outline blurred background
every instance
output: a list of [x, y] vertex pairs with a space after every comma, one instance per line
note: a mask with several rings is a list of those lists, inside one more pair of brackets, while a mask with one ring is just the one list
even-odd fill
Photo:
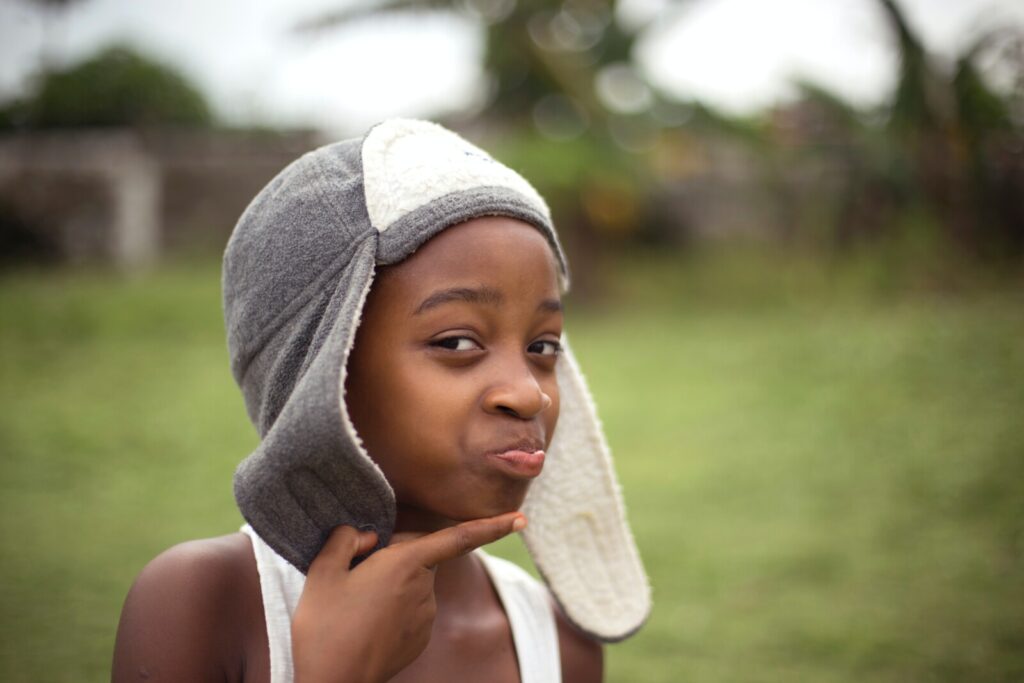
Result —
[[[634, 530], [654, 586], [655, 610], [645, 631], [607, 651], [608, 681], [1024, 681], [1024, 4], [1014, 0], [564, 0], [269, 0], [251, 1], [5, 0], [0, 8], [0, 680], [105, 680], [121, 603], [134, 576], [157, 552], [185, 539], [229, 533], [241, 524], [229, 487], [234, 467], [257, 443], [228, 367], [219, 299], [219, 259], [234, 222], [257, 191], [292, 158], [327, 141], [362, 134], [375, 120], [395, 115], [433, 118], [459, 131], [529, 178], [550, 203], [575, 271], [567, 322], [609, 434]], [[515, 539], [499, 543], [497, 552], [529, 564]]]

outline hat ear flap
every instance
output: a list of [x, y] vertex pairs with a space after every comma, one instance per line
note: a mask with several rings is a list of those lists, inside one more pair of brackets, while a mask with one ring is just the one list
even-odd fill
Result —
[[525, 543], [538, 569], [569, 619], [582, 630], [602, 641], [613, 642], [630, 636], [646, 622], [651, 606], [650, 587], [625, 516], [623, 500], [610, 455], [589, 391], [567, 342], [563, 337], [562, 356], [556, 365], [560, 396], [560, 415], [543, 472], [532, 485], [522, 509], [529, 519], [529, 525], [523, 533]]

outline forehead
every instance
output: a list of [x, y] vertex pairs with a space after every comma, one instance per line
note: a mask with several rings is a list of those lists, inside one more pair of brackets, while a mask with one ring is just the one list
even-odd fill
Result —
[[378, 283], [389, 289], [397, 289], [411, 295], [428, 291], [439, 286], [474, 285], [496, 282], [511, 295], [536, 293], [548, 297], [559, 298], [558, 264], [550, 244], [541, 232], [529, 224], [506, 217], [481, 217], [446, 229], [421, 246], [413, 255], [400, 263], [379, 269]]

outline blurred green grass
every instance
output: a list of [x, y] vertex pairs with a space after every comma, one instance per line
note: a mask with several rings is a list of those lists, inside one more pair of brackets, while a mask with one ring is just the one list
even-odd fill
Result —
[[[754, 257], [697, 260], [631, 259], [612, 275], [609, 302], [600, 308], [570, 303], [568, 330], [602, 413], [616, 458], [634, 530], [654, 586], [655, 608], [648, 626], [633, 639], [607, 649], [609, 681], [1007, 681], [1024, 679], [1024, 296], [1020, 287], [986, 284], [955, 295], [932, 290], [901, 295], [862, 268], [839, 270]], [[130, 281], [103, 272], [21, 272], [0, 278], [0, 586], [0, 681], [105, 681], [121, 602], [136, 572], [159, 551], [182, 540], [231, 532], [241, 523], [229, 487], [234, 466], [257, 442], [227, 367], [220, 312], [217, 264], [179, 264]], [[501, 542], [496, 551], [522, 560], [517, 543]]]

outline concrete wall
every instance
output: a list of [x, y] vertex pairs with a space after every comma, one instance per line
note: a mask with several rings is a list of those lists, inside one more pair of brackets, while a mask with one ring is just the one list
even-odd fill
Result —
[[38, 133], [0, 137], [0, 211], [30, 230], [66, 262], [106, 262], [128, 269], [145, 267], [169, 253], [199, 251], [220, 252], [237, 219], [254, 195], [283, 167], [321, 142], [309, 132], [289, 133], [93, 130], [89, 131]]

